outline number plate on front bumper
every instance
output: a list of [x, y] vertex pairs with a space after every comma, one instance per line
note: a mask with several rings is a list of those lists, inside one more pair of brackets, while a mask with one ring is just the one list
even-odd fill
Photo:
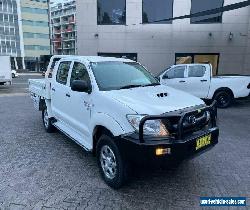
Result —
[[210, 134], [205, 136], [204, 136], [197, 139], [196, 141], [196, 145], [195, 149], [196, 151], [207, 146], [211, 144], [212, 135]]

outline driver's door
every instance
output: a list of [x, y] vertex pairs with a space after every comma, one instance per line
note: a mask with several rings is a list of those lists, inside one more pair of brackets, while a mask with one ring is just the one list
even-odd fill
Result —
[[181, 90], [185, 91], [186, 89], [186, 82], [187, 72], [186, 65], [182, 65], [180, 66], [175, 66], [166, 71], [163, 75], [161, 79], [162, 84], [175, 88]]
[[[79, 133], [83, 138], [81, 143], [84, 145], [88, 144], [87, 139], [89, 139], [90, 135], [89, 128], [91, 112], [92, 106], [91, 93], [89, 94], [85, 92], [80, 92], [72, 91], [71, 88], [70, 88], [68, 93], [70, 97], [70, 103], [69, 101], [70, 111], [69, 109], [70, 123], [71, 127]], [[73, 65], [70, 77], [69, 85], [71, 86], [73, 81], [76, 80], [81, 80], [86, 81], [90, 88], [91, 90], [91, 83], [89, 75], [87, 70], [84, 64], [80, 62], [75, 61]]]

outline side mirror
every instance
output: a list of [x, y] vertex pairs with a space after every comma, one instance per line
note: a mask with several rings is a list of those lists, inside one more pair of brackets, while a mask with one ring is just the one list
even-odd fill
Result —
[[81, 92], [85, 92], [89, 94], [90, 92], [91, 94], [91, 88], [87, 83], [86, 81], [78, 80], [74, 80], [71, 85], [71, 89], [72, 91]]

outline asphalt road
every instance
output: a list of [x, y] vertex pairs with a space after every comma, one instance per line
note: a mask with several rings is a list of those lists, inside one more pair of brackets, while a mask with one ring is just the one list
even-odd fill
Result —
[[83, 149], [59, 132], [49, 134], [44, 131], [40, 113], [34, 110], [32, 102], [28, 94], [27, 83], [27, 78], [39, 78], [39, 76], [21, 75], [21, 77], [14, 80], [13, 86], [0, 86], [0, 209], [133, 209], [200, 209], [199, 202], [200, 196], [248, 196], [248, 205], [250, 205], [250, 99], [238, 102], [231, 108], [224, 110], [219, 110], [218, 116], [221, 131], [218, 145], [212, 150], [194, 159], [184, 162], [178, 167], [164, 169], [138, 168], [128, 185], [117, 191], [110, 189], [100, 178], [95, 158], [88, 154]]

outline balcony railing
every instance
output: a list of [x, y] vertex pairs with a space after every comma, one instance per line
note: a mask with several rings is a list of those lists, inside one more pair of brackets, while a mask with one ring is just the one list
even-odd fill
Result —
[[51, 41], [56, 42], [61, 42], [62, 40], [62, 38], [55, 38]]
[[61, 30], [54, 30], [54, 34], [61, 34]]

